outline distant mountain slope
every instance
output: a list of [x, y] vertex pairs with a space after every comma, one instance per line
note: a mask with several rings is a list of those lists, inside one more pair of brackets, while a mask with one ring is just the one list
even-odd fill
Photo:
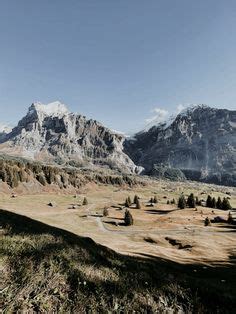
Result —
[[152, 127], [149, 130], [138, 133], [132, 138], [125, 141], [125, 151], [132, 159], [136, 164], [144, 167], [147, 174], [151, 174], [155, 173], [155, 167], [158, 166], [181, 169], [187, 178], [197, 180], [236, 186], [236, 111], [212, 108], [204, 105], [199, 105], [188, 108], [180, 113], [176, 117], [172, 122], [167, 124], [163, 123]]
[[56, 161], [62, 163], [69, 160], [74, 160], [82, 165], [89, 164], [103, 165], [126, 172], [131, 173], [139, 172], [140, 170], [123, 151], [123, 147], [124, 137], [120, 134], [113, 132], [95, 120], [87, 120], [84, 116], [69, 112], [65, 105], [57, 102], [46, 105], [39, 103], [33, 103], [30, 107], [26, 116], [21, 119], [16, 127], [10, 132], [0, 138], [0, 152], [3, 152], [20, 156], [28, 157], [37, 160], [49, 162]]

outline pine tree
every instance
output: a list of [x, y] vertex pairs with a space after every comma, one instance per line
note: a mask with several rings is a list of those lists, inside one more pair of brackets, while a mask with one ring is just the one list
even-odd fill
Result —
[[153, 201], [155, 204], [158, 203], [157, 197], [155, 196], [154, 195]]
[[167, 200], [167, 204], [170, 204], [170, 202], [171, 201]]
[[212, 199], [212, 208], [216, 208], [216, 200], [214, 196]]
[[139, 199], [139, 198], [136, 194], [134, 197], [133, 203], [136, 204], [137, 204], [137, 203]]
[[195, 201], [197, 206], [200, 206], [201, 205], [201, 201], [200, 203], [199, 199], [197, 195]]
[[228, 210], [232, 209], [232, 208], [228, 199], [226, 198], [224, 198], [222, 202], [222, 209], [224, 210]]
[[154, 199], [152, 197], [150, 200], [151, 205], [153, 202], [154, 204]]
[[208, 195], [206, 202], [206, 207], [212, 208], [210, 207], [212, 207], [212, 199], [210, 195]]
[[133, 218], [129, 210], [126, 210], [124, 218], [124, 221], [126, 226], [130, 226], [133, 225]]
[[227, 223], [228, 222], [230, 225], [233, 221], [233, 218], [231, 212], [229, 212], [228, 217]]
[[125, 203], [125, 207], [129, 207], [128, 197], [127, 199], [126, 197]]
[[218, 197], [216, 204], [216, 208], [218, 209], [222, 209], [222, 201], [220, 197]]
[[183, 194], [181, 194], [180, 198], [179, 196], [178, 204], [178, 208], [183, 209], [186, 207], [186, 202], [185, 198]]
[[141, 204], [139, 200], [139, 198], [136, 203], [136, 209], [141, 209]]
[[83, 204], [84, 205], [88, 205], [88, 201], [86, 197], [84, 197], [82, 205]]
[[128, 201], [128, 205], [131, 206], [132, 204], [132, 202], [130, 196], [128, 196], [127, 201]]
[[194, 195], [192, 192], [188, 197], [187, 201], [187, 205], [191, 208], [195, 208], [196, 204], [195, 200]]

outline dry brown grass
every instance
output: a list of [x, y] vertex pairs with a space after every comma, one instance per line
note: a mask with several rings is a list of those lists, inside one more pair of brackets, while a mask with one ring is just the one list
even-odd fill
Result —
[[59, 229], [10, 212], [0, 210], [0, 219], [3, 232], [0, 238], [0, 260], [1, 276], [0, 287], [2, 296], [1, 303], [1, 308], [5, 313], [17, 312], [32, 313], [36, 312], [57, 313], [95, 313], [99, 312], [130, 313], [134, 311], [140, 313], [170, 312], [199, 313], [231, 313], [231, 309], [235, 308], [236, 304], [235, 294], [236, 290], [235, 279], [235, 267], [207, 267], [199, 265], [182, 265], [158, 258], [150, 259], [123, 256], [95, 243], [91, 239], [80, 237], [70, 232]]
[[[106, 246], [118, 252], [131, 255], [146, 255], [162, 257], [182, 263], [201, 263], [208, 264], [227, 263], [231, 262], [230, 256], [235, 246], [235, 230], [224, 224], [215, 224], [210, 227], [204, 227], [204, 221], [206, 217], [212, 218], [218, 215], [227, 218], [228, 212], [214, 209], [214, 214], [210, 208], [197, 207], [197, 210], [193, 209], [178, 210], [176, 205], [166, 205], [167, 200], [177, 199], [181, 191], [187, 195], [192, 192], [200, 198], [206, 199], [207, 194], [224, 197], [227, 191], [231, 191], [231, 204], [236, 207], [236, 189], [191, 182], [182, 183], [163, 181], [151, 181], [146, 187], [126, 188], [89, 184], [81, 190], [79, 197], [75, 199], [72, 194], [50, 194], [20, 195], [16, 198], [10, 198], [7, 194], [2, 195], [0, 203], [1, 208], [13, 211], [66, 230], [82, 236], [88, 236], [97, 242]], [[134, 226], [127, 227], [122, 224], [125, 210], [122, 204], [129, 195], [132, 200], [135, 194], [139, 195], [142, 208], [137, 210], [133, 205], [130, 210], [134, 218]], [[166, 236], [191, 246], [191, 249], [180, 249], [166, 241]], [[148, 200], [155, 195], [156, 195], [159, 203], [147, 208]], [[102, 217], [104, 207], [109, 207], [109, 217]], [[156, 244], [145, 241], [145, 236], [156, 240]], [[88, 199], [88, 206], [81, 206], [84, 196]], [[58, 207], [50, 207], [46, 205], [51, 201], [55, 201]], [[77, 204], [76, 209], [71, 209], [73, 204]]]

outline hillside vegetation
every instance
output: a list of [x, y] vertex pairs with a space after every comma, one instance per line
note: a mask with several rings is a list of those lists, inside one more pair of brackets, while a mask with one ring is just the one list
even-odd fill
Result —
[[143, 181], [136, 176], [126, 175], [113, 171], [104, 169], [91, 171], [91, 169], [81, 168], [70, 166], [70, 162], [68, 165], [62, 166], [47, 165], [39, 162], [32, 161], [22, 158], [12, 157], [5, 155], [0, 155], [0, 180], [7, 183], [11, 188], [15, 188], [21, 183], [35, 181], [44, 186], [53, 184], [57, 185], [61, 188], [67, 188], [71, 186], [75, 188], [79, 188], [87, 183], [92, 182], [104, 184], [121, 185], [126, 184], [130, 186], [138, 184], [144, 184]]

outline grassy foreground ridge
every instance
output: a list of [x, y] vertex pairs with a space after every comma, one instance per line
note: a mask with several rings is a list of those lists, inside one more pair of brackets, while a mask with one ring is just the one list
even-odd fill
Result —
[[20, 215], [0, 210], [0, 223], [1, 227], [0, 244], [0, 265], [1, 269], [0, 288], [2, 292], [1, 308], [4, 312], [23, 311], [71, 313], [120, 312], [130, 313], [134, 311], [144, 313], [181, 310], [185, 312], [203, 313], [231, 313], [236, 305], [236, 275], [234, 257], [232, 257], [232, 264], [226, 267], [204, 267], [200, 265], [182, 265], [158, 258], [153, 259], [129, 257], [118, 254], [107, 248], [97, 244], [89, 238], [83, 238], [64, 230], [53, 227]]

